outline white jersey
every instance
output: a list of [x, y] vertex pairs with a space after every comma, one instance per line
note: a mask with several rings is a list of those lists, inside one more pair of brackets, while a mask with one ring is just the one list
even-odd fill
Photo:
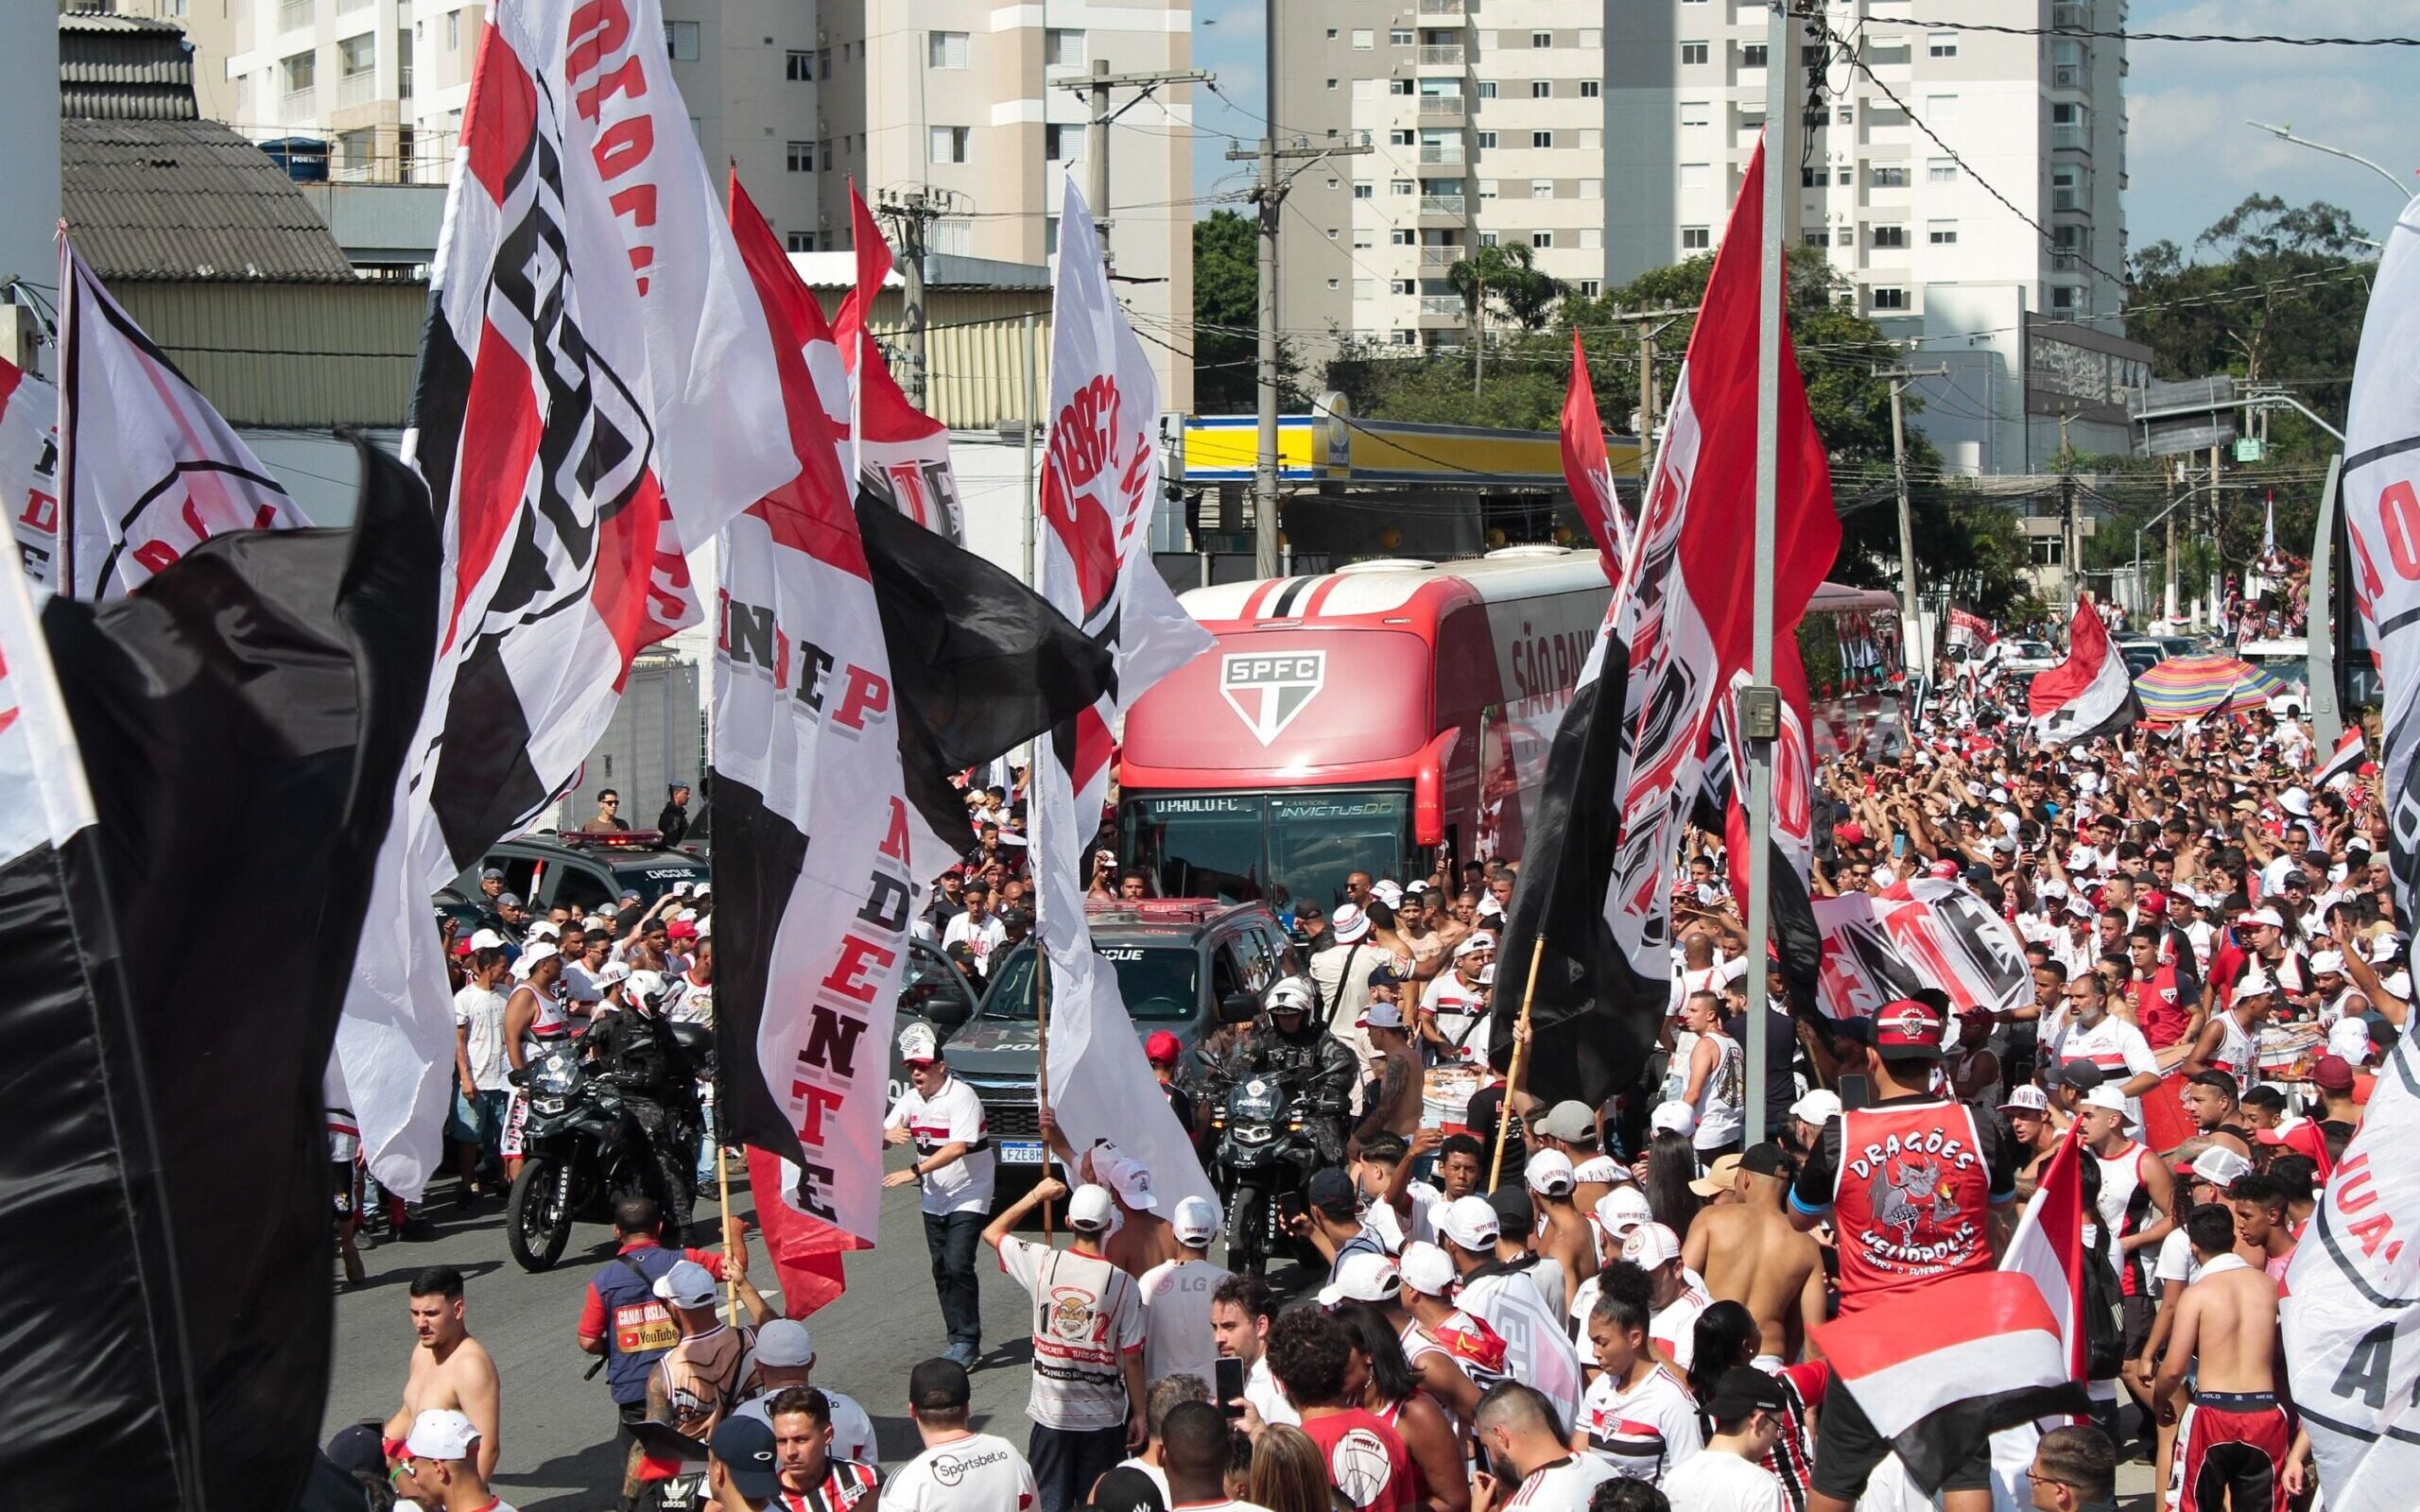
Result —
[[1038, 1503], [1038, 1486], [1028, 1464], [1007, 1439], [985, 1434], [970, 1434], [925, 1450], [893, 1474], [880, 1488], [881, 1505], [892, 1512], [1031, 1512]]
[[960, 913], [951, 919], [943, 935], [943, 951], [961, 943], [968, 946], [977, 972], [988, 975], [993, 954], [1005, 942], [1006, 929], [995, 916], [988, 915], [979, 922], [975, 921], [970, 914]]
[[1675, 1365], [1682, 1370], [1687, 1370], [1693, 1364], [1695, 1326], [1699, 1318], [1712, 1303], [1706, 1292], [1693, 1284], [1686, 1287], [1668, 1304], [1651, 1314], [1650, 1321], [1650, 1341], [1665, 1345]]
[[1702, 1042], [1711, 1042], [1718, 1051], [1714, 1067], [1702, 1085], [1692, 1109], [1695, 1119], [1692, 1144], [1698, 1150], [1715, 1150], [1737, 1141], [1742, 1129], [1744, 1094], [1744, 1054], [1738, 1042], [1727, 1035], [1717, 1033], [1702, 1037]]
[[1788, 1506], [1780, 1482], [1769, 1469], [1727, 1451], [1711, 1451], [1699, 1455], [1671, 1473], [1662, 1485], [1672, 1512], [1787, 1512]]
[[[2049, 1055], [2058, 1062], [2086, 1058], [2102, 1072], [2104, 1082], [2121, 1084], [2142, 1074], [2158, 1074], [2158, 1063], [2139, 1027], [2105, 1013], [2100, 1022], [2085, 1029], [2070, 1016], [2061, 1022], [2049, 1044]], [[2138, 1097], [2127, 1098], [2127, 1111], [2133, 1126], [2141, 1127], [2143, 1115]]]
[[1560, 1420], [1567, 1424], [1576, 1419], [1583, 1386], [1580, 1359], [1565, 1332], [1560, 1309], [1549, 1309], [1529, 1274], [1497, 1263], [1467, 1277], [1456, 1300], [1461, 1308], [1487, 1324], [1506, 1344], [1506, 1375], [1536, 1387], [1554, 1404]]
[[1606, 1461], [1619, 1477], [1660, 1483], [1668, 1472], [1703, 1451], [1703, 1434], [1695, 1403], [1682, 1379], [1668, 1367], [1658, 1363], [1637, 1385], [1622, 1389], [1610, 1373], [1600, 1373], [1586, 1394], [1579, 1422], [1593, 1453]]
[[1611, 1467], [1595, 1454], [1582, 1453], [1564, 1457], [1541, 1467], [1526, 1477], [1505, 1504], [1536, 1512], [1588, 1512], [1595, 1486], [1616, 1476]]
[[2232, 1011], [2222, 1011], [2214, 1018], [2221, 1029], [2221, 1040], [2209, 1061], [2212, 1069], [2225, 1071], [2236, 1079], [2239, 1094], [2258, 1080], [2258, 1036], [2242, 1027]]
[[[873, 1423], [862, 1405], [847, 1395], [826, 1387], [818, 1387], [828, 1400], [832, 1432], [830, 1453], [837, 1457], [872, 1465], [880, 1462]], [[770, 1426], [769, 1403], [782, 1388], [764, 1390], [733, 1409], [732, 1417], [751, 1417]]]
[[715, 1025], [714, 988], [711, 984], [698, 983], [685, 973], [677, 978], [662, 1010], [666, 1022], [696, 1024], [710, 1028]]
[[960, 1211], [989, 1212], [994, 1195], [996, 1158], [989, 1143], [987, 1118], [978, 1095], [965, 1083], [950, 1075], [929, 1100], [911, 1087], [886, 1117], [885, 1127], [908, 1130], [920, 1162], [952, 1143], [965, 1143], [967, 1152], [958, 1160], [929, 1171], [921, 1177], [922, 1211], [939, 1216]]
[[455, 1022], [458, 1029], [467, 1029], [465, 1053], [475, 1087], [482, 1091], [510, 1091], [510, 1085], [505, 1045], [505, 994], [471, 983], [456, 992], [453, 1001]]
[[1264, 1357], [1253, 1363], [1246, 1377], [1244, 1396], [1267, 1424], [1299, 1425], [1300, 1418], [1272, 1375]]
[[1121, 1363], [1126, 1353], [1140, 1353], [1144, 1341], [1144, 1317], [1135, 1279], [1103, 1258], [1008, 1236], [999, 1243], [1000, 1266], [1030, 1296], [1033, 1349], [1028, 1413], [1037, 1423], [1059, 1430], [1095, 1430], [1126, 1424], [1130, 1412]]
[[1212, 1295], [1230, 1273], [1204, 1260], [1165, 1262], [1145, 1272], [1138, 1283], [1145, 1320], [1144, 1378], [1155, 1382], [1175, 1374], [1192, 1374], [1208, 1385], [1215, 1381], [1217, 1348], [1210, 1318]]

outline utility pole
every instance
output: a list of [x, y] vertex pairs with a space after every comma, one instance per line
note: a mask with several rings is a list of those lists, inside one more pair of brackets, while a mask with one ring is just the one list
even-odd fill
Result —
[[909, 403], [921, 411], [926, 407], [928, 371], [926, 339], [925, 261], [929, 239], [926, 227], [940, 215], [940, 210], [925, 187], [921, 186], [895, 193], [885, 190], [880, 197], [879, 213], [890, 222], [902, 251], [902, 271], [905, 284], [903, 303], [907, 369], [903, 387]]
[[[1090, 155], [1088, 201], [1098, 236], [1104, 270], [1114, 268], [1111, 232], [1114, 222], [1110, 205], [1109, 129], [1117, 117], [1165, 85], [1194, 82], [1214, 83], [1218, 76], [1212, 72], [1194, 70], [1129, 73], [1113, 73], [1107, 59], [1095, 59], [1090, 76], [1060, 85], [1088, 100], [1086, 150]], [[1110, 90], [1133, 89], [1138, 93], [1114, 112], [1110, 107]]]
[[[1276, 139], [1277, 88], [1277, 22], [1272, 0], [1264, 9], [1266, 132], [1253, 149], [1228, 148], [1225, 160], [1255, 162], [1259, 179], [1250, 197], [1256, 208], [1259, 241], [1257, 270], [1257, 331], [1255, 374], [1257, 440], [1254, 477], [1254, 574], [1261, 578], [1276, 576], [1280, 571], [1277, 440], [1279, 387], [1279, 231], [1282, 207], [1293, 178], [1320, 159], [1367, 154], [1373, 149], [1366, 145], [1280, 147]], [[1280, 162], [1303, 164], [1282, 179], [1278, 173]]]
[[1641, 507], [1643, 511], [1655, 460], [1655, 433], [1660, 421], [1655, 367], [1657, 335], [1677, 319], [1676, 316], [1650, 326], [1642, 317], [1639, 339], [1641, 360], [1639, 478]]
[[2059, 418], [2061, 442], [2059, 456], [2061, 512], [2066, 541], [2065, 550], [2069, 593], [2069, 610], [2071, 619], [2081, 600], [2083, 582], [2081, 543], [2082, 538], [2079, 497], [2073, 482], [2073, 462], [2068, 441], [2069, 414], [2063, 408]]
[[1911, 676], [1927, 675], [1931, 669], [1928, 659], [1919, 665], [1919, 658], [1929, 658], [1929, 646], [1921, 644], [1916, 571], [1913, 557], [1911, 507], [1905, 444], [1903, 393], [1908, 381], [1919, 377], [1945, 377], [1949, 371], [1945, 365], [1921, 369], [1897, 367], [1873, 369], [1873, 376], [1891, 381], [1891, 407], [1901, 567], [1902, 618], [1902, 645], [1907, 670]]

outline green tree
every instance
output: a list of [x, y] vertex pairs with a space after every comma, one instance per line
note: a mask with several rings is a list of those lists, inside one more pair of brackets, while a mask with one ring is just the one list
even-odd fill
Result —
[[1491, 301], [1526, 332], [1539, 329], [1565, 291], [1562, 283], [1535, 267], [1533, 250], [1523, 243], [1482, 246], [1450, 266], [1447, 281], [1463, 301], [1473, 364], [1473, 395], [1482, 393], [1487, 318]]
[[[1194, 223], [1194, 326], [1195, 409], [1202, 414], [1249, 414], [1256, 410], [1257, 232], [1253, 219], [1233, 211], [1221, 210]], [[1278, 356], [1280, 411], [1299, 411], [1308, 405], [1301, 383], [1300, 364], [1289, 345], [1281, 338]]]

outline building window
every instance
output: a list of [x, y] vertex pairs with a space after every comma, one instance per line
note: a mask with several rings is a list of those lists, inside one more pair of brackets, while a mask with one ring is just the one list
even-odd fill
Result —
[[1579, 81], [1579, 94], [1581, 98], [1597, 98], [1600, 96], [1601, 81], [1595, 79], [1583, 79]]
[[1538, 231], [1530, 233], [1530, 245], [1534, 249], [1552, 249], [1554, 243], [1554, 233], [1550, 231]]
[[306, 51], [285, 58], [282, 62], [284, 92], [289, 96], [307, 94], [314, 89], [316, 78], [316, 51]]
[[1332, 77], [1324, 79], [1324, 89], [1330, 92], [1336, 91], [1339, 87], [1339, 79]]
[[1599, 199], [1602, 195], [1602, 179], [1581, 179], [1579, 182], [1579, 198], [1582, 199]]
[[1932, 32], [1927, 37], [1927, 57], [1933, 59], [1953, 59], [1959, 57], [1959, 35], [1955, 32]]
[[1767, 67], [1769, 47], [1764, 43], [1742, 43], [1740, 64], [1743, 69]]
[[1709, 43], [1702, 42], [1685, 42], [1680, 44], [1682, 65], [1702, 65], [1709, 62]]
[[1685, 251], [1709, 250], [1711, 244], [1709, 228], [1703, 226], [1682, 227], [1681, 233], [1681, 248]]
[[1478, 86], [1478, 98], [1483, 100], [1492, 100], [1498, 96], [1496, 80], [1479, 80]]
[[1498, 198], [1498, 180], [1492, 179], [1483, 179], [1478, 180], [1478, 197], [1481, 201], [1493, 201]]
[[1046, 123], [1045, 129], [1046, 160], [1052, 163], [1065, 163], [1081, 161], [1085, 128], [1080, 124]]
[[1478, 236], [1478, 245], [1483, 248], [1490, 247], [1496, 247], [1499, 243], [1499, 237], [1497, 232], [1491, 231], [1482, 231]]
[[1710, 104], [1704, 101], [1683, 101], [1679, 107], [1679, 125], [1683, 128], [1701, 128], [1710, 125]]
[[1821, 189], [1828, 183], [1828, 170], [1821, 167], [1802, 167], [1802, 189]]
[[1876, 224], [1870, 228], [1870, 245], [1876, 249], [1904, 249], [1908, 244], [1906, 228], [1901, 225]]
[[1351, 244], [1355, 250], [1371, 249], [1373, 243], [1366, 233], [1357, 229], [1353, 236]]
[[1556, 197], [1554, 180], [1547, 179], [1531, 180], [1530, 188], [1530, 197], [1534, 199], [1551, 199]]
[[786, 233], [785, 241], [786, 249], [791, 253], [813, 252], [816, 249], [815, 245], [816, 237], [812, 232], [792, 232]]
[[1583, 249], [1599, 249], [1601, 246], [1601, 230], [1598, 228], [1582, 228], [1579, 233], [1579, 245]]
[[458, 51], [460, 46], [460, 32], [461, 11], [458, 9], [448, 12], [445, 18], [445, 44], [449, 51]]
[[1547, 99], [1553, 97], [1553, 86], [1550, 80], [1532, 80], [1530, 87], [1530, 97], [1534, 99]]
[[1379, 80], [1372, 77], [1359, 77], [1353, 81], [1351, 95], [1356, 102], [1373, 101], [1377, 97], [1376, 87]]
[[969, 67], [970, 39], [967, 32], [936, 30], [927, 33], [928, 52], [928, 67], [938, 70], [961, 70]]
[[1055, 67], [1083, 66], [1088, 62], [1086, 32], [1080, 28], [1046, 28], [1045, 40], [1045, 66]]
[[2077, 289], [2074, 285], [2055, 284], [2049, 287], [2051, 308], [2056, 311], [2071, 311], [2078, 306]]
[[1356, 50], [1372, 50], [1374, 45], [1374, 30], [1370, 28], [1354, 28], [1351, 33], [1351, 46]]
[[1058, 250], [1059, 232], [1059, 216], [1046, 215], [1045, 222], [1046, 243], [1046, 256], [1055, 256]]
[[1827, 248], [1830, 244], [1830, 234], [1828, 229], [1817, 228], [1803, 231], [1802, 235], [1802, 245], [1812, 248]]
[[1953, 246], [1959, 242], [1959, 232], [1956, 221], [1932, 221], [1927, 223], [1927, 244], [1934, 246]]
[[1390, 232], [1391, 245], [1399, 246], [1416, 245], [1416, 233], [1409, 229], [1396, 229]]
[[1374, 198], [1374, 185], [1365, 182], [1355, 182], [1352, 187], [1352, 198], [1358, 199]]
[[1873, 188], [1903, 188], [1909, 185], [1909, 174], [1907, 166], [1876, 164], [1872, 166], [1870, 183]]
[[963, 127], [934, 127], [929, 129], [929, 162], [938, 164], [961, 164], [967, 162], [971, 129]]
[[1907, 290], [1903, 287], [1888, 286], [1875, 286], [1870, 291], [1870, 307], [1876, 311], [1893, 311], [1904, 312], [1910, 308]]
[[1553, 132], [1549, 130], [1538, 130], [1531, 133], [1531, 146], [1536, 148], [1551, 148], [1554, 145]]
[[1493, 130], [1480, 130], [1476, 133], [1478, 147], [1481, 150], [1492, 150], [1497, 147], [1497, 133]]
[[814, 144], [804, 141], [789, 141], [786, 145], [786, 169], [790, 172], [812, 172], [815, 167]]
[[1584, 128], [1579, 131], [1579, 147], [1583, 150], [1601, 150], [1601, 129]]
[[1854, 182], [1854, 169], [1844, 166], [1836, 170], [1835, 177], [1835, 184], [1840, 187], [1851, 187]]
[[1600, 47], [1602, 43], [1602, 32], [1600, 28], [1582, 27], [1578, 29], [1577, 45], [1587, 48]]
[[2076, 211], [2082, 209], [2081, 174], [2076, 166], [2053, 166], [2050, 174], [2051, 195], [2051, 207], [2053, 211]]
[[1415, 345], [1415, 333], [1408, 329], [1397, 328], [1391, 332], [1391, 344], [1403, 347], [1409, 347]]
[[1530, 44], [1533, 49], [1548, 49], [1554, 47], [1554, 37], [1552, 31], [1533, 31], [1530, 35]]
[[812, 51], [791, 50], [786, 53], [786, 77], [790, 82], [812, 81], [814, 77]]
[[1409, 197], [1414, 194], [1414, 182], [1409, 179], [1395, 179], [1391, 181], [1391, 194], [1397, 197]]
[[1868, 44], [1868, 63], [1876, 66], [1906, 65], [1910, 62], [1912, 54], [1911, 44], [1904, 39], [1876, 39]]
[[700, 24], [693, 21], [666, 21], [665, 27], [666, 51], [673, 61], [697, 61], [700, 56]]
[[1933, 94], [1927, 97], [1925, 104], [1925, 119], [1937, 129], [1954, 120], [1957, 114], [1958, 96], [1954, 94]]
[[1412, 279], [1390, 280], [1390, 293], [1399, 296], [1411, 296], [1417, 293], [1417, 281]]
[[1409, 129], [1390, 130], [1390, 146], [1409, 146], [1416, 145], [1415, 131]]
[[1415, 33], [1411, 28], [1391, 28], [1390, 35], [1390, 46], [1411, 46], [1415, 41]]
[[1582, 298], [1596, 298], [1601, 293], [1601, 281], [1595, 279], [1584, 279], [1578, 282], [1578, 291]]
[[1954, 160], [1936, 159], [1928, 161], [1927, 172], [1927, 181], [1933, 183], [1947, 183], [1957, 181], [1960, 176], [1959, 166]]

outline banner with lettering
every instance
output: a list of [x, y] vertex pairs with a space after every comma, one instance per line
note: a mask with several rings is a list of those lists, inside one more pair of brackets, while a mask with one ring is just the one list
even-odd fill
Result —
[[1925, 987], [1937, 987], [1948, 994], [1953, 1013], [1979, 1007], [2002, 1012], [2031, 1001], [2032, 984], [2022, 943], [2008, 921], [1962, 883], [1922, 876], [1903, 881], [1879, 893], [1854, 892], [1814, 901], [1813, 911], [1823, 942], [1816, 1002], [1833, 1019], [1862, 1019]]
[[58, 391], [53, 386], [0, 358], [0, 507], [5, 507], [27, 578], [45, 587], [52, 585], [59, 542], [59, 496], [57, 431]]

